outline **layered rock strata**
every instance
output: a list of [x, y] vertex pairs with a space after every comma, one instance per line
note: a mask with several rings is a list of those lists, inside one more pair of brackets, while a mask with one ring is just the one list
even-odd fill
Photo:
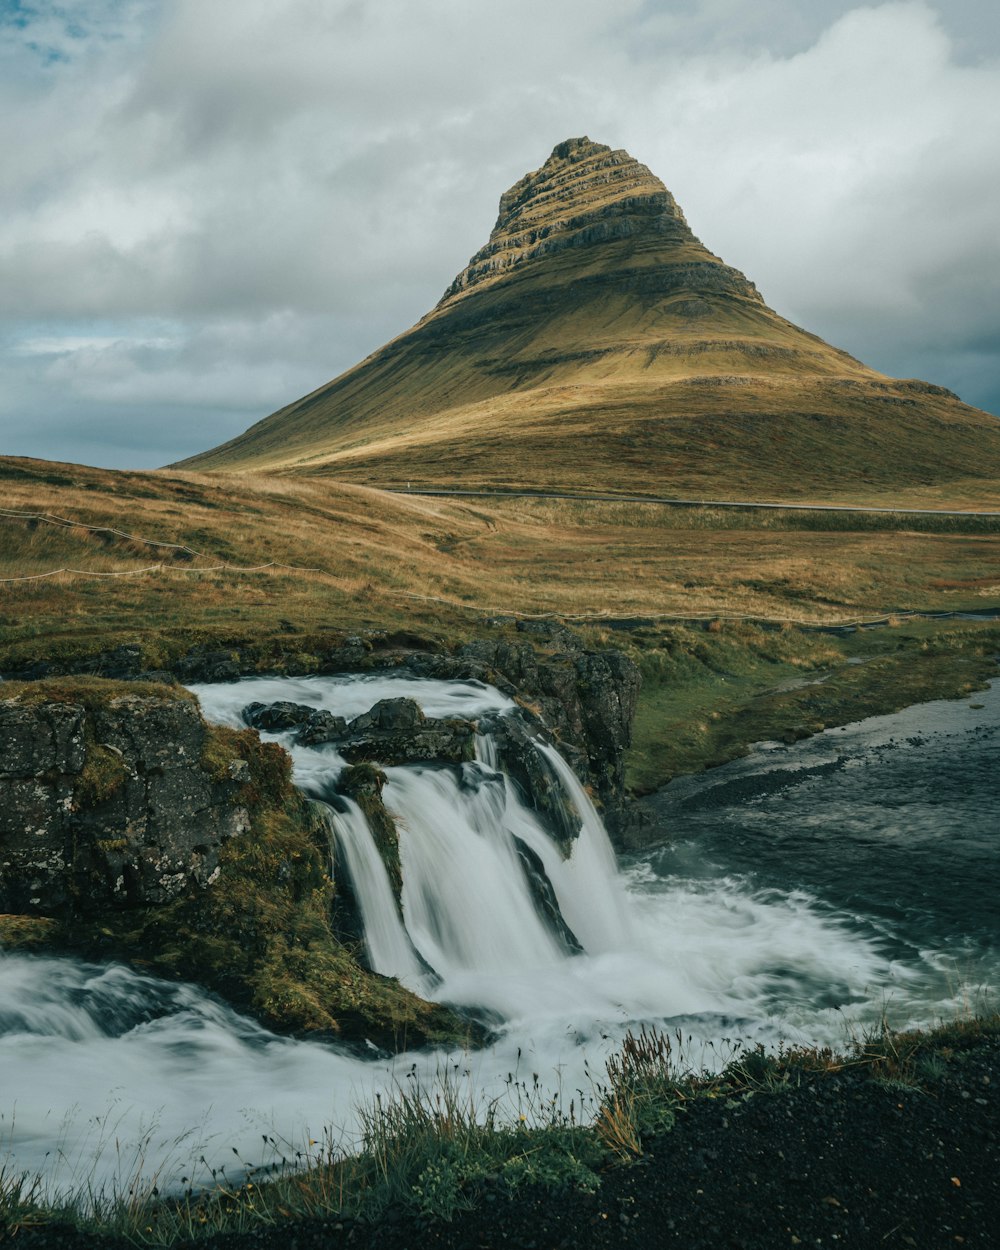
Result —
[[183, 463], [199, 469], [295, 471], [390, 487], [604, 491], [716, 499], [802, 498], [882, 502], [886, 490], [1000, 475], [1000, 423], [932, 384], [890, 379], [783, 318], [767, 306], [752, 282], [701, 245], [663, 183], [628, 153], [579, 137], [559, 144], [540, 168], [519, 179], [502, 197], [494, 230], [424, 319], [338, 378], [276, 412], [230, 442]]
[[757, 303], [763, 302], [755, 287], [743, 275], [707, 253], [691, 231], [676, 200], [657, 177], [627, 153], [583, 138], [561, 142], [541, 168], [524, 176], [501, 197], [498, 218], [489, 239], [449, 287], [437, 308], [442, 309], [461, 295], [507, 277], [530, 262], [574, 249], [584, 249], [618, 240], [629, 240], [636, 251], [644, 244], [675, 246], [686, 259], [672, 276], [676, 284], [697, 288], [702, 282], [711, 290], [724, 290]]

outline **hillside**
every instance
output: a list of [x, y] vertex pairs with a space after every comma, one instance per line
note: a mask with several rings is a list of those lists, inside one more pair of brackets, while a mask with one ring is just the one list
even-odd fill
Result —
[[928, 382], [890, 380], [779, 316], [766, 305], [752, 282], [708, 251], [693, 234], [673, 197], [651, 172], [628, 155], [581, 137], [558, 145], [544, 165], [504, 193], [492, 236], [419, 323], [337, 379], [271, 415], [236, 439], [182, 463], [186, 469], [302, 472], [380, 486], [534, 487], [613, 490], [707, 498], [908, 501], [935, 495], [972, 501], [989, 499], [1000, 472], [1000, 421]]
[[172, 649], [213, 637], [278, 636], [287, 644], [299, 635], [376, 628], [417, 630], [451, 638], [466, 637], [495, 613], [554, 614], [571, 619], [742, 617], [833, 623], [902, 610], [981, 610], [995, 605], [1000, 581], [996, 549], [1000, 518], [676, 508], [645, 504], [519, 499], [464, 501], [397, 495], [317, 476], [122, 472], [0, 456], [0, 572], [5, 600], [0, 619], [0, 670], [64, 651], [89, 653], [125, 641]]

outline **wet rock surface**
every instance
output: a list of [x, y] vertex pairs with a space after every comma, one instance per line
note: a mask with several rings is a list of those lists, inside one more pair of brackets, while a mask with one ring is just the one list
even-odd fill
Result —
[[415, 701], [407, 698], [391, 698], [379, 701], [370, 710], [351, 721], [347, 729], [347, 736], [337, 744], [339, 752], [352, 763], [375, 762], [390, 765], [424, 761], [450, 763], [460, 763], [474, 758], [474, 724], [464, 719], [438, 719], [427, 717]]
[[305, 705], [281, 701], [270, 704], [252, 703], [243, 709], [243, 717], [251, 727], [268, 732], [282, 732], [295, 729], [294, 742], [299, 745], [316, 746], [333, 742], [342, 756], [353, 763], [371, 762], [392, 765], [421, 762], [460, 763], [474, 758], [473, 736], [476, 728], [472, 722], [461, 718], [436, 719], [425, 715], [416, 701], [409, 698], [390, 698], [379, 701], [370, 709], [349, 722], [343, 717]]
[[532, 725], [517, 717], [494, 716], [480, 720], [480, 727], [491, 734], [501, 767], [509, 783], [516, 786], [523, 801], [538, 813], [544, 824], [568, 854], [581, 829], [581, 817], [554, 770], [534, 746], [536, 737], [544, 737], [538, 725]]
[[277, 701], [270, 704], [252, 702], [242, 709], [242, 716], [248, 726], [268, 732], [282, 732], [305, 724], [316, 712], [312, 707], [288, 701]]
[[193, 701], [143, 693], [138, 686], [135, 695], [115, 697], [95, 708], [58, 700], [36, 703], [0, 700], [0, 911], [42, 915], [60, 911], [92, 913], [110, 905], [117, 908], [163, 904], [183, 893], [191, 884], [207, 885], [216, 869], [221, 844], [249, 829], [248, 811], [237, 801], [246, 765], [235, 757], [222, 777], [210, 774], [201, 763], [208, 731]]
[[637, 666], [623, 653], [613, 649], [594, 651], [585, 649], [577, 635], [563, 626], [550, 622], [519, 622], [517, 631], [545, 646], [542, 655], [530, 641], [513, 642], [506, 638], [475, 640], [461, 649], [460, 655], [485, 665], [486, 680], [501, 679], [532, 704], [539, 718], [557, 738], [562, 753], [584, 783], [590, 783], [603, 806], [608, 828], [613, 834], [625, 817], [624, 780], [624, 753], [629, 745], [641, 680]]
[[[387, 871], [395, 900], [400, 910], [403, 885], [398, 832], [394, 819], [384, 804], [382, 793], [386, 778], [385, 774], [371, 763], [366, 762], [346, 768], [337, 781], [338, 790], [353, 799], [361, 809]], [[355, 923], [359, 933], [363, 934], [363, 925], [359, 918]]]

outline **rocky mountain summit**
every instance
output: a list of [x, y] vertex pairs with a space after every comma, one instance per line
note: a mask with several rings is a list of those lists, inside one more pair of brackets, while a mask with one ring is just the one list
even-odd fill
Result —
[[628, 153], [581, 137], [559, 143], [546, 161], [504, 192], [491, 234], [423, 320], [340, 377], [265, 419], [232, 441], [183, 463], [196, 469], [304, 472], [388, 487], [592, 489], [707, 498], [876, 499], [901, 488], [965, 482], [1000, 474], [1000, 422], [931, 383], [889, 379], [783, 318], [767, 306], [752, 282], [710, 252], [691, 231], [677, 202], [661, 181]]
[[637, 253], [667, 244], [691, 250], [697, 256], [672, 276], [688, 285], [704, 284], [711, 289], [729, 289], [734, 295], [763, 303], [755, 287], [741, 273], [724, 265], [704, 249], [690, 229], [677, 202], [659, 179], [623, 150], [615, 150], [582, 137], [561, 142], [540, 169], [523, 177], [501, 197], [498, 219], [487, 244], [476, 254], [447, 290], [438, 308], [464, 293], [510, 275], [512, 271], [542, 257], [611, 241], [629, 239]]

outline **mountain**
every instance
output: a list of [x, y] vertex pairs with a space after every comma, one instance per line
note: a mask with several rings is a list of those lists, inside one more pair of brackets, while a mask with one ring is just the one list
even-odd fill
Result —
[[938, 489], [976, 496], [978, 481], [1000, 478], [1000, 421], [928, 382], [890, 380], [770, 310], [751, 281], [707, 250], [693, 234], [675, 200], [659, 179], [625, 152], [579, 137], [559, 144], [541, 168], [526, 175], [504, 194], [490, 238], [422, 321], [339, 377], [259, 422], [242, 435], [175, 468], [306, 472], [375, 485], [568, 488], [732, 498], [895, 498], [900, 491]]

